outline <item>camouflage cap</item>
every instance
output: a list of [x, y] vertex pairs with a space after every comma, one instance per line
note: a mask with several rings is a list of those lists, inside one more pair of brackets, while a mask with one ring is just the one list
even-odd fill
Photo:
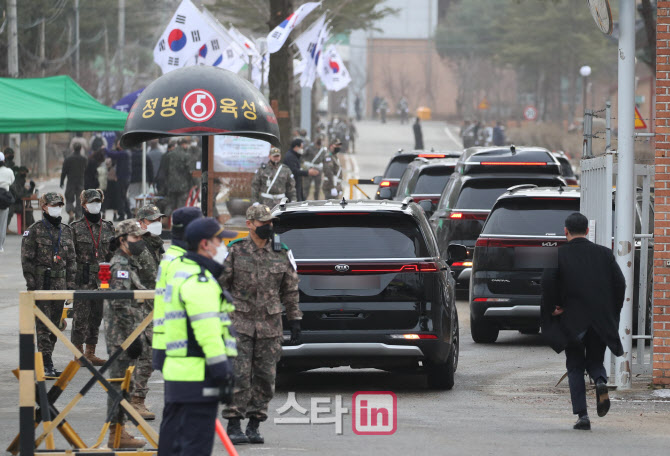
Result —
[[246, 214], [246, 220], [257, 220], [263, 222], [271, 220], [274, 218], [269, 207], [262, 204], [255, 203], [247, 209]]
[[166, 214], [161, 213], [157, 206], [153, 204], [148, 204], [143, 206], [138, 210], [137, 217], [138, 220], [142, 220], [144, 219], [154, 221], [159, 219]]
[[281, 152], [279, 148], [273, 147], [270, 150], [270, 156], [281, 156]]
[[64, 198], [62, 194], [54, 192], [47, 192], [42, 195], [39, 199], [39, 205], [47, 205], [60, 204], [62, 207], [64, 204]]
[[128, 219], [121, 222], [116, 226], [115, 231], [115, 237], [119, 237], [125, 235], [129, 235], [142, 236], [149, 232], [148, 231], [141, 229], [136, 219]]
[[80, 195], [80, 200], [81, 204], [84, 204], [96, 201], [103, 202], [104, 200], [104, 192], [100, 189], [87, 189], [82, 191]]

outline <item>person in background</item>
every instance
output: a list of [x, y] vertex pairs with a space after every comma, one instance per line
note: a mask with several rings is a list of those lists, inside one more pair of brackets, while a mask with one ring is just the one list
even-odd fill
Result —
[[149, 142], [149, 148], [147, 152], [147, 158], [151, 160], [153, 173], [151, 181], [153, 182], [157, 175], [159, 170], [162, 157], [163, 157], [164, 151], [159, 145], [159, 140], [153, 140]]
[[4, 251], [4, 244], [6, 235], [10, 209], [15, 199], [10, 191], [10, 188], [15, 180], [15, 175], [12, 169], [8, 168], [6, 165], [4, 153], [0, 153], [0, 203], [2, 204], [0, 207], [0, 253]]
[[423, 136], [422, 129], [419, 117], [416, 117], [415, 122], [413, 126], [414, 140], [414, 150], [423, 150], [424, 148]]
[[[136, 147], [131, 150], [131, 174], [130, 183], [128, 189], [128, 197], [132, 208], [139, 207], [142, 203], [137, 203], [136, 198], [138, 195], [142, 194], [142, 162], [143, 152], [141, 147]], [[147, 191], [152, 183], [154, 178], [153, 164], [147, 155], [146, 164], [146, 170], [145, 177]]]
[[285, 164], [281, 164], [281, 151], [275, 147], [271, 147], [268, 162], [262, 164], [256, 171], [251, 184], [252, 194], [252, 201], [273, 207], [286, 197], [291, 201], [296, 201], [296, 193], [294, 176], [289, 168]]
[[[23, 201], [23, 198], [29, 198], [35, 193], [35, 182], [30, 180], [28, 187], [26, 189], [26, 182], [29, 171], [25, 166], [16, 167], [15, 174], [15, 180], [9, 189], [14, 197], [14, 203], [10, 208], [7, 225], [11, 222], [12, 216], [16, 214], [23, 216], [23, 209], [29, 205], [30, 201]], [[17, 233], [22, 233], [25, 227], [32, 225], [34, 222], [33, 210], [25, 211], [25, 217], [22, 221], [22, 225], [17, 228]]]
[[[131, 156], [129, 151], [121, 147], [120, 143], [120, 139], [117, 139], [114, 150], [109, 150], [106, 155], [114, 161], [116, 184], [115, 194], [116, 208], [119, 217], [114, 219], [119, 221], [133, 217], [130, 208], [127, 196], [129, 183], [131, 176]], [[108, 190], [108, 195], [111, 193]]]
[[506, 143], [505, 132], [505, 128], [502, 122], [498, 121], [493, 129], [493, 144], [497, 146], [502, 146]]
[[291, 142], [290, 150], [286, 154], [283, 161], [289, 168], [294, 176], [297, 201], [304, 201], [305, 199], [303, 192], [302, 179], [303, 176], [315, 176], [320, 174], [316, 168], [311, 168], [308, 170], [301, 169], [301, 158], [304, 152], [304, 140], [297, 138]]
[[88, 142], [83, 136], [81, 132], [76, 132], [74, 137], [71, 140], [69, 146], [69, 151], [74, 152], [76, 143], [80, 145], [80, 149], [84, 155], [85, 155], [89, 145]]
[[76, 216], [81, 216], [81, 206], [78, 197], [84, 189], [84, 184], [85, 172], [87, 165], [87, 158], [82, 153], [82, 146], [79, 142], [73, 144], [73, 153], [65, 159], [61, 172], [60, 183], [61, 190], [64, 186], [65, 179], [67, 178], [67, 184], [65, 188], [65, 194], [66, 204], [65, 209], [69, 216], [69, 223], [73, 221]]

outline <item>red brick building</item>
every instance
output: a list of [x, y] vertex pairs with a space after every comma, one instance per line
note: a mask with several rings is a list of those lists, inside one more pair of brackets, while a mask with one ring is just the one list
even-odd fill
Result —
[[658, 12], [656, 41], [657, 55], [656, 75], [655, 158], [655, 213], [654, 234], [655, 242], [654, 265], [654, 305], [653, 309], [654, 335], [653, 383], [659, 385], [670, 385], [670, 1], [658, 1]]

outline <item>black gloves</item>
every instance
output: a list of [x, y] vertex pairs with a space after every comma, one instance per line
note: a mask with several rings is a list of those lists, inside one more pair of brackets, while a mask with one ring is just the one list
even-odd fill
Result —
[[142, 337], [141, 333], [130, 345], [126, 351], [126, 352], [131, 359], [138, 359], [142, 353], [143, 348]]
[[218, 382], [219, 390], [219, 394], [218, 399], [221, 404], [228, 404], [232, 403], [234, 386], [234, 370], [232, 361], [229, 359], [223, 363], [220, 370], [224, 375], [223, 377], [219, 377], [220, 379]]
[[300, 320], [289, 320], [291, 335], [289, 345], [299, 345], [301, 342], [301, 331]]

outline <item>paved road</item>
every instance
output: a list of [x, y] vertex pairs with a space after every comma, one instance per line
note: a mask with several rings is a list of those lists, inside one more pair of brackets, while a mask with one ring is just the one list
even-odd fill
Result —
[[[636, 378], [633, 392], [615, 392], [612, 409], [606, 418], [598, 419], [593, 411], [593, 432], [574, 432], [567, 383], [553, 387], [564, 372], [564, 359], [540, 343], [539, 336], [525, 336], [515, 332], [503, 332], [495, 345], [475, 345], [470, 336], [467, 301], [458, 301], [461, 351], [455, 386], [452, 391], [437, 392], [426, 389], [425, 379], [421, 375], [390, 373], [373, 370], [327, 369], [280, 377], [275, 398], [272, 402], [270, 419], [262, 428], [267, 445], [239, 447], [240, 455], [393, 455], [419, 454], [434, 455], [602, 454], [613, 455], [667, 455], [669, 446], [670, 403], [646, 389], [649, 379]], [[20, 238], [11, 235], [0, 259], [0, 361], [7, 369], [0, 374], [0, 397], [5, 399], [0, 406], [0, 441], [7, 445], [18, 429], [17, 384], [10, 371], [18, 362], [17, 337], [18, 329], [17, 292], [24, 289], [19, 258]], [[353, 170], [357, 164], [361, 178], [381, 173], [390, 155], [399, 147], [410, 148], [413, 142], [411, 127], [404, 125], [361, 122], [355, 160], [346, 160]], [[357, 391], [391, 391], [397, 395], [397, 430], [394, 435], [363, 436], [354, 434], [351, 420], [352, 397]], [[343, 418], [342, 435], [336, 434], [336, 424], [273, 424], [273, 420], [280, 417], [276, 410], [284, 405], [290, 392], [295, 393], [300, 406], [311, 410], [310, 399], [327, 398], [334, 402], [338, 394], [349, 411]], [[96, 386], [67, 418], [88, 444], [94, 440], [100, 429], [104, 413], [104, 396]], [[457, 144], [445, 131], [444, 123], [426, 122], [423, 127], [427, 147], [450, 148]], [[162, 380], [157, 373], [151, 380], [148, 406], [160, 413], [162, 398]], [[62, 407], [90, 376], [80, 372], [59, 401]], [[55, 362], [62, 367], [70, 358], [62, 344], [57, 344]], [[215, 455], [227, 454], [217, 441]], [[302, 417], [294, 410], [281, 417]], [[332, 411], [318, 416], [323, 419], [334, 415]], [[594, 403], [594, 393], [590, 392], [590, 404]]]

